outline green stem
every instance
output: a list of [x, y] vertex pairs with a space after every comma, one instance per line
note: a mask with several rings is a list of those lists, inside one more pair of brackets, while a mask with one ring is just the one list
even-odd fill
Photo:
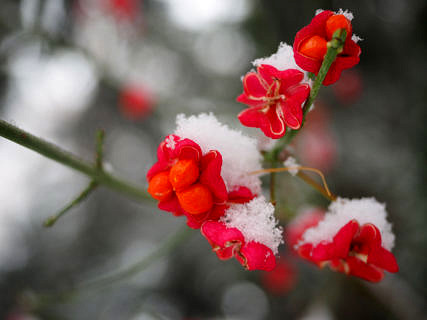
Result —
[[58, 213], [56, 215], [52, 216], [45, 220], [44, 225], [46, 227], [50, 227], [54, 225], [57, 221], [58, 219], [75, 206], [87, 198], [91, 192], [95, 190], [98, 185], [95, 181], [91, 181], [87, 188], [82, 191], [81, 194], [66, 206]]
[[98, 130], [96, 136], [96, 156], [95, 160], [96, 168], [100, 171], [104, 170], [103, 169], [103, 150], [104, 138], [105, 134], [103, 130]]
[[318, 94], [321, 86], [332, 64], [335, 60], [336, 56], [342, 51], [345, 42], [346, 36], [346, 29], [340, 29], [335, 31], [332, 40], [328, 42], [328, 49], [313, 85], [310, 91], [310, 96], [306, 101], [303, 107], [303, 120], [300, 129], [288, 131], [286, 135], [278, 141], [273, 149], [264, 155], [265, 161], [277, 161], [278, 156], [281, 151], [292, 141], [295, 136], [304, 125], [306, 115], [310, 109]]
[[33, 135], [3, 120], [0, 120], [0, 135], [5, 138], [32, 150], [44, 156], [80, 172], [90, 177], [93, 181], [117, 191], [140, 200], [152, 199], [145, 190], [132, 184], [127, 181], [118, 178], [97, 168], [93, 164], [83, 160], [51, 143]]
[[105, 286], [130, 278], [135, 275], [143, 271], [148, 268], [151, 264], [167, 254], [173, 249], [180, 245], [186, 240], [193, 234], [192, 230], [185, 225], [175, 233], [168, 238], [166, 240], [161, 246], [139, 261], [132, 265], [122, 270], [112, 274], [94, 280], [90, 282], [84, 283], [75, 288], [79, 290], [99, 289]]
[[346, 29], [338, 29], [334, 34], [332, 40], [328, 42], [328, 49], [318, 73], [318, 74], [310, 92], [310, 95], [303, 107], [303, 111], [304, 119], [307, 113], [317, 96], [321, 86], [332, 64], [335, 60], [337, 55], [342, 52], [346, 37]]
[[271, 173], [270, 174], [270, 202], [274, 205], [276, 204], [275, 189], [276, 178], [276, 174], [277, 173], [273, 172]]
[[65, 303], [75, 298], [83, 296], [95, 291], [100, 290], [115, 283], [128, 279], [137, 274], [145, 270], [156, 261], [170, 253], [174, 249], [186, 241], [193, 232], [185, 225], [169, 237], [155, 250], [137, 262], [124, 269], [89, 282], [82, 283], [68, 290], [56, 294], [46, 293], [37, 295], [32, 303], [34, 309], [42, 309], [46, 306], [58, 303]]

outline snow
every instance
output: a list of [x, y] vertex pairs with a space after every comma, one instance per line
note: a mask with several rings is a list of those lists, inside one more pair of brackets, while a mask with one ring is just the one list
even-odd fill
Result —
[[387, 214], [385, 208], [385, 204], [380, 203], [373, 197], [371, 198], [351, 199], [339, 198], [335, 201], [331, 203], [326, 214], [324, 219], [315, 227], [306, 230], [297, 246], [307, 243], [311, 243], [316, 245], [323, 241], [327, 242], [331, 242], [336, 233], [346, 224], [353, 219], [356, 219], [361, 226], [367, 223], [371, 223], [379, 229], [382, 239], [382, 245], [385, 249], [389, 250], [393, 249], [395, 237], [391, 229], [391, 224], [386, 220]]
[[308, 73], [299, 67], [296, 63], [294, 58], [293, 47], [284, 42], [281, 42], [278, 48], [277, 52], [268, 57], [260, 58], [256, 59], [251, 63], [256, 67], [257, 67], [263, 64], [267, 64], [272, 66], [281, 71], [289, 69], [296, 69], [304, 73], [304, 78], [303, 82], [308, 83], [311, 87], [312, 81], [308, 77]]
[[[344, 10], [340, 8], [335, 14], [339, 15], [341, 14], [345, 16], [348, 20], [352, 21], [354, 17], [354, 15], [348, 10]], [[315, 11], [315, 15], [317, 15], [326, 10], [322, 9], [318, 9]]]
[[174, 139], [172, 138], [174, 137], [169, 136], [168, 137], [167, 136], [165, 140], [166, 146], [166, 147], [173, 150], [174, 148], [175, 150], [176, 143]]
[[297, 175], [299, 171], [296, 167], [300, 166], [299, 165], [294, 157], [290, 156], [283, 162], [284, 167], [293, 168], [288, 171], [292, 176], [296, 176]]
[[352, 21], [354, 17], [354, 15], [348, 10], [344, 10], [340, 8], [340, 9], [335, 13], [339, 15], [343, 15], [350, 21]]
[[363, 39], [355, 34], [353, 34], [351, 39], [356, 43], [360, 42], [358, 41], [363, 41]]
[[225, 182], [228, 191], [232, 191], [239, 186], [246, 186], [255, 194], [259, 194], [261, 190], [261, 180], [256, 176], [247, 174], [250, 172], [262, 169], [261, 164], [262, 158], [257, 148], [257, 141], [244, 135], [241, 131], [230, 129], [227, 125], [221, 124], [213, 114], [202, 113], [198, 115], [194, 115], [187, 117], [183, 114], [179, 114], [176, 121], [177, 127], [175, 134], [182, 138], [187, 138], [192, 140], [199, 144], [204, 154], [211, 150], [217, 150], [221, 153], [223, 160], [221, 175]]
[[278, 226], [278, 222], [274, 216], [274, 206], [266, 200], [263, 196], [259, 196], [247, 203], [243, 204], [232, 204], [220, 221], [225, 223], [227, 227], [239, 229], [247, 242], [251, 241], [255, 241], [265, 245], [271, 249], [275, 255], [277, 254], [279, 245], [283, 243], [282, 228]]

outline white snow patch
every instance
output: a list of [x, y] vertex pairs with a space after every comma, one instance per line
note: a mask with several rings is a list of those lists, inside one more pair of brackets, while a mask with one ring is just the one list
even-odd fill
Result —
[[257, 139], [257, 145], [259, 150], [262, 151], [267, 151], [267, 152], [273, 149], [276, 144], [277, 140], [278, 139], [272, 139], [264, 135], [264, 133], [257, 129], [253, 136]]
[[172, 136], [167, 136], [165, 140], [166, 144], [166, 147], [173, 150], [175, 149], [176, 143]]
[[221, 124], [213, 114], [202, 113], [196, 116], [194, 115], [187, 117], [183, 114], [179, 114], [176, 121], [177, 127], [175, 134], [182, 138], [187, 138], [192, 140], [199, 144], [204, 154], [211, 150], [217, 150], [222, 154], [223, 163], [221, 173], [227, 187], [227, 191], [231, 191], [239, 186], [244, 186], [248, 188], [255, 194], [259, 194], [261, 190], [261, 182], [258, 176], [247, 174], [250, 172], [262, 169], [261, 164], [262, 158], [260, 153], [257, 148], [257, 141], [244, 135], [239, 131], [230, 129], [227, 125]]
[[308, 73], [299, 67], [296, 63], [294, 58], [293, 47], [284, 42], [281, 42], [278, 48], [277, 52], [268, 57], [260, 58], [256, 59], [251, 63], [256, 67], [265, 64], [270, 65], [281, 71], [289, 69], [296, 69], [304, 73], [304, 78], [303, 82], [304, 82], [312, 86], [312, 81], [308, 77]]
[[247, 203], [243, 204], [234, 204], [229, 208], [221, 219], [229, 228], [236, 228], [241, 231], [246, 241], [255, 241], [265, 245], [271, 249], [275, 255], [278, 253], [278, 248], [281, 243], [283, 243], [282, 228], [278, 226], [278, 222], [275, 218], [274, 213], [275, 208], [271, 203], [267, 202], [263, 196], [259, 196]]
[[340, 9], [335, 13], [339, 15], [343, 15], [350, 21], [352, 21], [354, 17], [354, 16], [351, 11], [347, 10], [344, 10], [340, 8]]
[[298, 167], [299, 165], [294, 157], [290, 156], [283, 162], [284, 167], [293, 168], [288, 171], [292, 176], [296, 176], [298, 174], [299, 170], [299, 169], [295, 167]]
[[[340, 8], [335, 14], [341, 14], [345, 16], [349, 21], [353, 20], [354, 16], [349, 10], [344, 10]], [[318, 9], [315, 11], [315, 15], [317, 15], [326, 10], [322, 9]]]
[[331, 242], [336, 233], [346, 224], [353, 219], [356, 219], [361, 226], [367, 223], [371, 223], [377, 227], [380, 231], [382, 239], [382, 245], [385, 249], [389, 250], [393, 249], [395, 237], [391, 229], [391, 224], [386, 220], [387, 214], [385, 208], [385, 204], [380, 203], [373, 197], [371, 198], [351, 199], [339, 198], [330, 205], [324, 219], [315, 227], [307, 229], [303, 235], [301, 241], [296, 245], [299, 246], [305, 243], [311, 243], [315, 246], [321, 242]]
[[355, 34], [353, 34], [351, 39], [356, 43], [360, 42], [358, 41], [363, 41], [363, 39]]

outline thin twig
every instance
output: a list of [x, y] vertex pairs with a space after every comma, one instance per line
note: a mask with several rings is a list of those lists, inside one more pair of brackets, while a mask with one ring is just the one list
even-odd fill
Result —
[[155, 262], [168, 254], [174, 249], [186, 241], [194, 232], [185, 225], [169, 237], [159, 246], [149, 254], [141, 259], [141, 260], [123, 269], [101, 277], [91, 281], [79, 284], [72, 288], [58, 293], [46, 293], [38, 294], [34, 303], [34, 308], [39, 310], [48, 305], [60, 303], [66, 303], [78, 297], [81, 297], [89, 294], [89, 293], [103, 289], [116, 283], [128, 279], [145, 270]]
[[103, 130], [101, 129], [97, 131], [96, 136], [96, 156], [95, 160], [96, 168], [101, 171], [103, 170], [103, 150], [104, 138], [105, 134]]
[[46, 219], [43, 225], [46, 227], [52, 227], [57, 221], [60, 218], [67, 212], [87, 198], [91, 192], [95, 190], [98, 185], [95, 181], [91, 181], [87, 188], [82, 191], [79, 196], [78, 196], [72, 201], [67, 205], [59, 212], [57, 214]]
[[143, 200], [152, 199], [145, 190], [132, 184], [125, 180], [120, 179], [106, 172], [98, 170], [93, 164], [83, 160], [63, 149], [15, 126], [3, 120], [0, 120], [0, 136], [1, 136], [18, 144], [34, 151], [44, 156], [82, 173], [90, 177], [99, 184], [133, 197], [139, 200]]
[[316, 173], [320, 176], [322, 180], [323, 186], [319, 184], [301, 171], [298, 172], [297, 175], [299, 177], [317, 190], [330, 200], [333, 201], [336, 199], [336, 196], [331, 193], [327, 184], [325, 178], [323, 174], [320, 170], [313, 168], [301, 166], [295, 166], [291, 167], [273, 168], [259, 170], [248, 173], [251, 175], [256, 174], [269, 173], [289, 171], [296, 170], [301, 170], [310, 171]]

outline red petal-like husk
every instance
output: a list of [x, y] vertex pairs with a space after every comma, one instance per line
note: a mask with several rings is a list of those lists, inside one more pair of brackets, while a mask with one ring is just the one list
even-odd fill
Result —
[[239, 186], [239, 187], [228, 193], [228, 202], [235, 203], [245, 203], [251, 201], [255, 196], [249, 188], [243, 186]]
[[372, 265], [367, 264], [360, 260], [355, 257], [354, 257], [349, 256], [346, 260], [347, 263], [349, 268], [349, 275], [353, 275], [372, 282], [378, 282], [382, 280], [384, 276], [384, 275], [383, 271], [377, 268]]
[[[305, 40], [315, 35], [319, 36], [326, 39], [325, 25], [328, 18], [335, 13], [331, 11], [324, 11], [314, 17], [309, 25], [298, 31], [295, 38], [293, 47], [296, 64], [306, 71], [314, 73], [317, 75], [324, 59], [315, 59], [304, 55], [299, 52], [299, 48]], [[343, 52], [339, 54], [330, 68], [323, 82], [324, 85], [328, 85], [332, 84], [338, 80], [343, 70], [355, 66], [359, 61], [359, 57], [361, 52], [360, 48], [351, 38], [351, 33], [347, 37], [343, 48]]]
[[263, 65], [258, 66], [257, 71], [258, 73], [268, 85], [272, 85], [270, 84], [273, 82], [273, 78], [278, 78], [278, 75], [279, 71], [274, 67], [270, 65], [265, 64], [261, 64]]
[[288, 98], [290, 98], [301, 106], [303, 102], [307, 99], [310, 93], [310, 88], [308, 84], [298, 84], [290, 87], [286, 89], [283, 93]]
[[359, 225], [357, 221], [353, 219], [341, 228], [338, 233], [334, 236], [333, 241], [335, 248], [335, 257], [340, 258], [345, 258], [348, 254], [352, 240], [355, 235], [359, 229]]
[[295, 130], [300, 128], [302, 123], [303, 117], [303, 112], [301, 107], [301, 103], [293, 101], [293, 99], [287, 99], [285, 100], [280, 102], [279, 104], [282, 110], [284, 121], [286, 125], [287, 126]]
[[183, 210], [183, 214], [187, 217], [187, 224], [190, 228], [194, 229], [198, 229], [207, 221], [217, 221], [224, 215], [226, 208], [227, 210], [227, 205], [214, 205], [211, 209], [210, 211], [200, 214], [195, 215], [188, 213]]
[[175, 194], [170, 198], [164, 201], [158, 203], [158, 208], [164, 211], [166, 211], [170, 212], [174, 215], [176, 216], [180, 216], [184, 214], [184, 212], [181, 207]]
[[251, 72], [244, 76], [243, 83], [244, 91], [248, 96], [249, 98], [250, 96], [257, 97], [261, 97], [265, 96], [267, 91], [266, 84], [262, 78], [257, 73]]
[[353, 244], [356, 244], [358, 248], [356, 251], [361, 254], [368, 255], [373, 251], [381, 247], [381, 236], [380, 232], [377, 227], [370, 223], [362, 225], [358, 232], [355, 236], [353, 240]]
[[346, 258], [348, 254], [352, 240], [359, 227], [359, 226], [356, 220], [352, 220], [342, 227], [337, 233], [334, 237], [332, 242], [326, 243], [321, 242], [313, 248], [311, 255], [314, 261], [320, 262], [340, 258]]
[[375, 250], [374, 250], [369, 254], [367, 262], [385, 270], [393, 273], [398, 272], [399, 268], [396, 260], [393, 254], [389, 251], [381, 247]]
[[206, 238], [213, 248], [219, 258], [223, 260], [228, 259], [234, 256], [236, 252], [244, 243], [244, 238], [242, 234], [238, 229], [234, 228], [227, 228], [223, 223], [214, 221], [206, 221], [201, 228], [201, 234]]
[[219, 204], [224, 203], [227, 199], [227, 192], [225, 184], [221, 176], [222, 158], [221, 154], [217, 150], [212, 150], [203, 156], [201, 162], [201, 169], [200, 182], [204, 185], [208, 187], [213, 194], [215, 199], [215, 203]]
[[317, 263], [317, 261], [314, 261], [311, 255], [313, 249], [313, 245], [309, 243], [305, 243], [307, 244], [300, 245], [296, 250], [299, 256], [305, 259], [314, 263]]
[[265, 101], [261, 99], [252, 99], [248, 97], [246, 93], [242, 93], [242, 94], [238, 96], [237, 101], [243, 103], [252, 107], [261, 107], [265, 105]]
[[[264, 107], [252, 107], [248, 109], [243, 110], [237, 117], [244, 126], [260, 128], [266, 136], [275, 139], [281, 138], [286, 132], [286, 127], [284, 123], [281, 109], [273, 105], [269, 107], [268, 111], [265, 113], [261, 111]], [[279, 114], [275, 111], [279, 109]], [[273, 130], [277, 130], [276, 132]]]
[[255, 241], [251, 241], [245, 245], [240, 249], [240, 253], [236, 255], [236, 259], [248, 270], [258, 270], [271, 271], [275, 268], [276, 264], [276, 260], [274, 255], [271, 249], [264, 245]]
[[284, 136], [286, 132], [286, 126], [284, 121], [284, 117], [282, 109], [279, 104], [270, 106], [267, 112], [266, 116], [268, 120], [267, 122], [263, 122], [260, 128], [268, 138], [269, 137], [273, 139], [278, 139]]
[[315, 35], [319, 36], [326, 39], [326, 35], [325, 26], [327, 20], [330, 16], [334, 14], [332, 11], [323, 11], [314, 17], [310, 23], [299, 31], [298, 31], [295, 37], [293, 48], [294, 52], [294, 56], [296, 64], [304, 70], [310, 72], [317, 74], [321, 66], [323, 60], [319, 60], [311, 58], [301, 54], [299, 50], [300, 45], [307, 39]]
[[296, 69], [286, 69], [286, 70], [278, 72], [277, 76], [280, 80], [280, 93], [282, 93], [290, 87], [298, 84], [302, 81], [304, 77], [304, 73]]
[[264, 112], [260, 111], [264, 108], [262, 107], [251, 107], [240, 112], [238, 116], [238, 118], [242, 124], [243, 125], [249, 127], [253, 127], [260, 128], [263, 124], [263, 122], [268, 122], [268, 120]]
[[348, 69], [358, 64], [360, 60], [361, 49], [354, 41], [349, 38], [347, 38], [346, 42], [343, 49], [343, 53], [339, 54], [334, 62], [331, 66], [323, 82], [323, 85], [327, 86], [336, 82], [340, 77], [343, 70]]
[[[164, 171], [171, 167], [176, 159], [192, 159], [198, 163], [201, 159], [202, 153], [201, 149], [199, 145], [193, 141], [189, 139], [181, 139], [175, 135], [169, 135], [160, 144], [157, 151], [157, 156], [158, 160], [151, 168], [147, 173], [147, 180], [149, 181], [153, 176], [162, 171]], [[166, 143], [166, 139], [172, 140], [175, 144], [174, 148], [172, 148]]]
[[205, 221], [209, 220], [210, 211], [203, 213], [195, 215], [189, 213], [185, 211], [183, 211], [184, 216], [185, 215], [187, 219], [187, 226], [193, 229], [197, 229], [201, 228], [201, 227]]

